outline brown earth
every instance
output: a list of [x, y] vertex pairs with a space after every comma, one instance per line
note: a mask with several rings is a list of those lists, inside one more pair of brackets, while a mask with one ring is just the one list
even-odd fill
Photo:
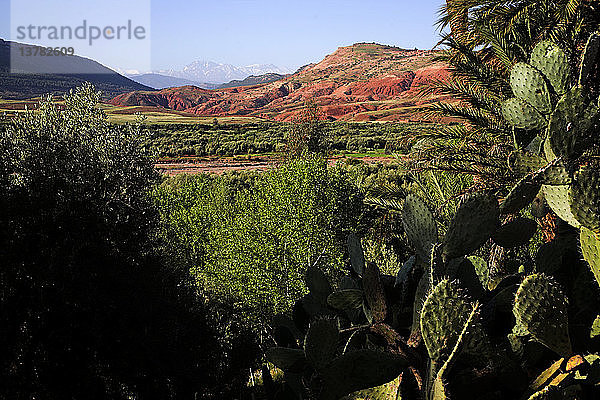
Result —
[[137, 91], [120, 95], [111, 100], [111, 104], [119, 106], [139, 106], [190, 113], [200, 116], [240, 116], [245, 115], [287, 121], [299, 112], [307, 100], [315, 101], [327, 119], [363, 121], [397, 121], [420, 120], [419, 111], [427, 104], [442, 99], [435, 96], [421, 97], [418, 90], [433, 80], [447, 79], [448, 71], [445, 65], [435, 61], [436, 51], [410, 50], [376, 44], [359, 43], [351, 46], [342, 47], [319, 62], [308, 66], [300, 71], [281, 80], [261, 85], [213, 90], [209, 90], [188, 86], [151, 92]]

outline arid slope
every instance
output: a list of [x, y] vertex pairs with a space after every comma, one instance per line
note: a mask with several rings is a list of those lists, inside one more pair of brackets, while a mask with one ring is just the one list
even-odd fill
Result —
[[254, 86], [212, 90], [207, 90], [191, 86], [172, 88], [154, 92], [137, 91], [120, 95], [111, 100], [111, 104], [121, 106], [152, 106], [207, 116], [245, 115], [280, 120], [288, 120], [298, 113], [306, 101], [314, 101], [329, 119], [364, 121], [368, 120], [395, 121], [422, 119], [419, 112], [423, 105], [440, 98], [423, 98], [418, 96], [419, 88], [433, 79], [446, 79], [448, 75], [446, 67], [442, 64], [434, 62], [435, 51], [409, 50], [376, 44], [359, 43], [348, 47], [342, 47], [316, 64], [309, 65], [298, 72], [275, 82]]

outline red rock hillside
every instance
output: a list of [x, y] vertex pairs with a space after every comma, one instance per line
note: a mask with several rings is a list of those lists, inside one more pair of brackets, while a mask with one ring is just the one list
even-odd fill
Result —
[[191, 86], [172, 88], [152, 92], [138, 91], [120, 95], [111, 100], [111, 104], [119, 106], [148, 106], [192, 113], [202, 116], [219, 116], [242, 115], [255, 116], [278, 120], [288, 120], [299, 112], [306, 100], [314, 100], [329, 119], [364, 121], [369, 120], [394, 121], [420, 120], [419, 111], [422, 106], [439, 98], [423, 98], [418, 96], [418, 89], [431, 80], [446, 79], [449, 74], [445, 66], [434, 61], [435, 51], [409, 50], [383, 45], [361, 43], [339, 49], [317, 64], [310, 65], [300, 71], [281, 80], [261, 85], [214, 90], [207, 90]]

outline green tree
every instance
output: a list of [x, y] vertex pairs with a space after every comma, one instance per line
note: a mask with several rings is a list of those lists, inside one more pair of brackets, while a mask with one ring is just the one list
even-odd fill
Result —
[[155, 238], [159, 215], [147, 193], [160, 180], [151, 158], [141, 149], [139, 131], [133, 127], [112, 127], [98, 106], [99, 94], [89, 84], [66, 96], [61, 106], [49, 99], [42, 102], [37, 110], [15, 118], [0, 136], [0, 341], [0, 393], [7, 398], [146, 398], [193, 397], [193, 393], [207, 393], [212, 381], [212, 366], [218, 363], [218, 346], [208, 327], [187, 270], [166, 264], [155, 250], [160, 243]]

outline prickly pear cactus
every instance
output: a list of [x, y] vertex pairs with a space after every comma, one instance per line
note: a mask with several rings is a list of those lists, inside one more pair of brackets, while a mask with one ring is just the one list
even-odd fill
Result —
[[410, 243], [414, 246], [415, 250], [423, 261], [428, 264], [432, 246], [437, 242], [438, 238], [436, 221], [424, 201], [414, 195], [410, 194], [405, 199], [402, 212], [402, 218], [404, 229], [408, 237]]
[[518, 98], [526, 102], [543, 114], [549, 114], [552, 109], [550, 94], [546, 81], [542, 73], [531, 65], [523, 62], [514, 65], [511, 70], [510, 79], [510, 84], [514, 94]]
[[477, 194], [471, 196], [460, 205], [444, 239], [443, 250], [443, 256], [447, 260], [469, 254], [483, 245], [491, 236], [496, 229], [499, 222], [499, 208], [498, 201], [494, 195], [488, 194]]
[[347, 241], [347, 245], [351, 263], [353, 269], [358, 275], [362, 275], [365, 267], [365, 258], [363, 249], [361, 243], [360, 238], [355, 234], [349, 234]]
[[600, 285], [600, 234], [596, 234], [586, 228], [582, 228], [580, 231], [580, 241], [581, 251], [584, 258], [590, 266], [591, 269], [599, 285]]
[[596, 32], [589, 37], [584, 51], [580, 67], [579, 85], [584, 86], [590, 83], [593, 78], [593, 71], [598, 65], [598, 60], [600, 57], [600, 32]]
[[570, 185], [543, 185], [542, 190], [544, 194], [544, 197], [550, 207], [560, 218], [576, 228], [579, 228], [581, 225], [571, 210], [569, 199], [569, 193]]
[[513, 220], [503, 225], [497, 229], [492, 236], [492, 240], [498, 245], [507, 248], [522, 246], [528, 244], [531, 238], [533, 237], [537, 230], [537, 223], [530, 219], [522, 217], [518, 217]]
[[515, 97], [505, 101], [502, 106], [502, 114], [509, 124], [517, 128], [531, 130], [544, 128], [547, 124], [547, 116], [551, 113], [553, 108], [550, 88], [545, 81], [550, 82], [555, 93], [562, 95], [566, 92], [570, 79], [570, 71], [566, 56], [560, 47], [549, 41], [542, 41], [536, 45], [530, 58], [530, 64], [521, 62], [514, 65], [510, 74], [510, 85]]
[[534, 274], [527, 277], [521, 284], [516, 294], [513, 310], [517, 325], [526, 329], [535, 340], [561, 355], [568, 356], [571, 352], [571, 347], [568, 329], [567, 300], [557, 283], [549, 277], [543, 274]]
[[566, 160], [572, 159], [577, 157], [581, 154], [586, 138], [592, 135], [598, 116], [597, 105], [586, 103], [585, 91], [583, 87], [578, 86], [569, 90], [558, 102], [550, 118], [547, 131], [547, 139], [551, 152], [547, 150], [546, 155], [549, 161], [551, 161], [552, 156], [561, 157]]
[[501, 203], [500, 208], [501, 214], [515, 214], [531, 204], [540, 191], [542, 186], [540, 183], [532, 181], [529, 177], [523, 177], [511, 190]]
[[[443, 279], [433, 290], [424, 302], [421, 312], [421, 331], [431, 362], [439, 369], [453, 354], [454, 348], [460, 339], [463, 343], [463, 350], [473, 354], [479, 353], [479, 355], [486, 354], [489, 349], [485, 348], [486, 336], [482, 329], [476, 322], [472, 315], [475, 306], [463, 292], [457, 284]], [[470, 325], [466, 331], [466, 337], [461, 336], [468, 321]]]
[[363, 305], [363, 291], [358, 289], [344, 289], [337, 291], [328, 296], [327, 301], [328, 305], [336, 309], [341, 310], [351, 310], [359, 308]]
[[322, 374], [323, 388], [318, 398], [322, 400], [337, 400], [343, 396], [360, 390], [375, 387], [391, 381], [398, 377], [402, 370], [408, 366], [407, 360], [403, 357], [395, 354], [365, 349], [346, 353], [334, 359]]
[[509, 123], [511, 125], [518, 128], [528, 130], [542, 129], [547, 123], [543, 115], [538, 112], [535, 108], [523, 100], [516, 98], [512, 98], [505, 101], [502, 105], [502, 114]]
[[337, 320], [333, 319], [318, 319], [311, 322], [304, 341], [304, 352], [307, 359], [317, 371], [323, 370], [333, 359], [336, 353], [339, 336], [339, 329]]
[[569, 197], [569, 201], [572, 213], [580, 224], [586, 228], [596, 233], [600, 233], [600, 173], [596, 168], [588, 167], [583, 167], [576, 173], [574, 181], [570, 188]]
[[567, 58], [563, 50], [557, 45], [550, 41], [542, 41], [536, 45], [532, 52], [530, 61], [531, 65], [541, 72], [548, 80], [551, 84], [556, 94], [563, 95], [568, 89], [570, 81], [570, 70]]

